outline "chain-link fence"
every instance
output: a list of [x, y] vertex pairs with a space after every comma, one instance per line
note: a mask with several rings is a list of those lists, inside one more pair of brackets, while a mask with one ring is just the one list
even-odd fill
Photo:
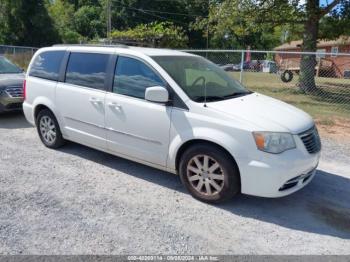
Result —
[[[338, 119], [341, 121], [345, 120], [350, 126], [350, 53], [326, 53], [322, 52], [310, 53], [275, 51], [235, 50], [182, 50], [205, 57], [221, 67], [231, 76], [239, 81], [249, 89], [264, 94], [277, 98], [294, 105], [304, 110], [326, 124], [331, 124]], [[18, 65], [26, 70], [31, 58], [38, 49], [32, 47], [10, 46], [0, 45], [0, 55], [4, 55]]]
[[237, 50], [183, 50], [185, 51], [205, 57], [221, 67], [230, 75], [239, 81], [249, 89], [261, 93], [277, 98], [294, 105], [308, 112], [315, 117], [327, 124], [336, 121], [337, 118], [350, 122], [350, 53], [312, 53], [269, 51]]
[[31, 59], [34, 54], [38, 49], [33, 47], [13, 46], [4, 45], [0, 45], [0, 56], [4, 56], [19, 66], [24, 69], [26, 69]]

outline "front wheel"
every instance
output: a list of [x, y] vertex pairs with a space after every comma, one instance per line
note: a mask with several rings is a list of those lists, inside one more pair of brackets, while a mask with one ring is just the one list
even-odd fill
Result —
[[221, 202], [229, 199], [240, 192], [240, 180], [238, 168], [232, 158], [223, 150], [215, 146], [208, 144], [204, 144], [202, 145], [194, 145], [184, 152], [181, 158], [179, 166], [179, 174], [182, 182], [192, 196], [204, 202], [213, 203]]
[[55, 117], [52, 112], [47, 109], [43, 109], [45, 110], [40, 111], [36, 119], [37, 130], [40, 138], [43, 143], [46, 147], [53, 148], [58, 148], [62, 146], [65, 142], [65, 141], [62, 136], [62, 134], [60, 130], [59, 125]]

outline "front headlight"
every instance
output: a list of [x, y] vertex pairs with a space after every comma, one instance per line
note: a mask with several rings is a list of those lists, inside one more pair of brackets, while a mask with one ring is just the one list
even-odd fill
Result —
[[285, 151], [291, 149], [296, 148], [296, 145], [293, 137], [290, 133], [268, 132], [253, 132], [253, 135], [258, 149], [265, 152], [277, 154]]

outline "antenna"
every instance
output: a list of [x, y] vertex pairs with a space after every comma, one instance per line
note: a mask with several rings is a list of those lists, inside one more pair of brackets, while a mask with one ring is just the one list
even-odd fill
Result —
[[207, 107], [207, 103], [206, 105], [207, 101], [207, 86], [205, 78], [204, 79], [204, 107]]

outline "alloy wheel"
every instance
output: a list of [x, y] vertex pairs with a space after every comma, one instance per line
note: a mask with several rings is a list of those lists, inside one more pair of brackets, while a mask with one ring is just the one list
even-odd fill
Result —
[[48, 116], [42, 116], [40, 120], [39, 126], [42, 137], [45, 141], [45, 142], [49, 144], [53, 144], [55, 141], [57, 135], [56, 130], [55, 124], [53, 120]]
[[221, 192], [223, 188], [225, 175], [223, 170], [219, 163], [213, 158], [207, 155], [196, 155], [188, 162], [187, 169], [187, 174], [188, 180], [192, 187], [198, 192], [203, 195], [212, 196], [217, 194]]

